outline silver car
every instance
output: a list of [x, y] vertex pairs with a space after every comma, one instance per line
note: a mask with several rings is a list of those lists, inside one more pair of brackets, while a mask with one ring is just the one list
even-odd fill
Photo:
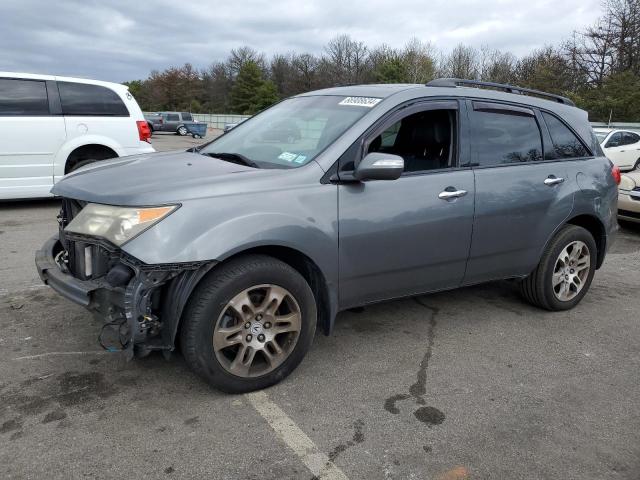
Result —
[[[616, 231], [617, 187], [621, 174], [603, 154], [587, 120], [587, 114], [562, 97], [511, 86], [442, 78], [427, 85], [371, 85], [334, 88], [298, 95], [261, 112], [214, 141], [186, 152], [149, 154], [96, 163], [63, 178], [52, 191], [62, 198], [59, 233], [35, 255], [40, 277], [60, 294], [90, 309], [120, 330], [122, 347], [130, 356], [160, 351], [168, 356], [179, 344], [189, 366], [211, 384], [226, 392], [244, 392], [267, 387], [290, 375], [309, 350], [316, 330], [331, 334], [337, 312], [357, 306], [500, 279], [516, 279], [526, 301], [551, 312], [571, 309], [585, 296]], [[284, 121], [295, 126], [296, 136], [279, 135]]]

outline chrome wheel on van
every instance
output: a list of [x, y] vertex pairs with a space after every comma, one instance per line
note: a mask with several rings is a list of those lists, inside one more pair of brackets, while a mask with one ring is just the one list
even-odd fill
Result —
[[226, 371], [238, 377], [255, 377], [267, 374], [282, 364], [289, 356], [297, 343], [302, 324], [302, 318], [300, 306], [294, 297], [288, 290], [274, 284], [263, 284], [254, 286], [244, 290], [232, 298], [225, 306], [216, 323], [213, 335], [213, 346], [217, 360]]
[[589, 274], [591, 262], [589, 249], [585, 243], [581, 241], [573, 241], [564, 248], [559, 255], [556, 261], [552, 279], [554, 293], [557, 299], [561, 301], [569, 301], [575, 298], [583, 289]]

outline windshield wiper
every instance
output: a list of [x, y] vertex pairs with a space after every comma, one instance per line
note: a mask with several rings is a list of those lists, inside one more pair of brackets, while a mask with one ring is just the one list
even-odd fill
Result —
[[204, 155], [210, 156], [234, 163], [251, 167], [256, 168], [260, 168], [260, 166], [254, 161], [241, 154], [235, 153], [222, 152], [218, 153], [206, 152], [200, 152]]

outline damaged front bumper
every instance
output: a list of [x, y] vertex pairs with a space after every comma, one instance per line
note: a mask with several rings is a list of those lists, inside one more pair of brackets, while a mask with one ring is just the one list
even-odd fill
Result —
[[197, 283], [216, 262], [198, 262], [183, 264], [146, 265], [112, 245], [98, 239], [82, 237], [73, 239], [73, 248], [84, 253], [81, 274], [69, 264], [69, 254], [57, 235], [47, 241], [40, 250], [36, 252], [35, 262], [41, 280], [66, 298], [85, 307], [109, 324], [126, 326], [126, 341], [122, 341], [122, 347], [127, 353], [127, 357], [144, 356], [154, 350], [162, 350], [167, 356], [174, 348], [174, 341], [180, 316], [191, 292]]

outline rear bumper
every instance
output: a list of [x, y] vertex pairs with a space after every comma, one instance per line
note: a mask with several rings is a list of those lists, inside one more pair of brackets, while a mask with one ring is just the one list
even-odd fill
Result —
[[621, 219], [636, 222], [640, 222], [640, 192], [634, 191], [629, 192], [620, 192], [618, 198], [618, 218]]
[[157, 152], [150, 143], [144, 141], [140, 141], [138, 147], [125, 147], [125, 154], [126, 156], [142, 154], [152, 153]]

